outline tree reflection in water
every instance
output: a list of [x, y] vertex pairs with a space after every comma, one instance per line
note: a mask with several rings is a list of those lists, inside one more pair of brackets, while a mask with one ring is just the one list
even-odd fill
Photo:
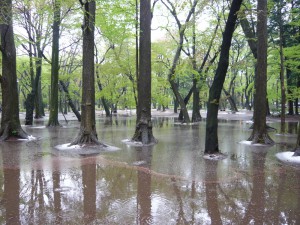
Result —
[[150, 146], [144, 146], [142, 147], [136, 147], [137, 155], [137, 162], [141, 162], [143, 163], [141, 167], [146, 169], [147, 170], [138, 169], [137, 173], [137, 224], [144, 224], [142, 225], [152, 224], [151, 205], [151, 172], [150, 174], [152, 155], [152, 147]]
[[212, 160], [205, 160], [205, 186], [206, 200], [207, 210], [209, 215], [211, 219], [211, 224], [213, 225], [217, 225], [222, 224], [222, 223], [218, 202], [218, 197], [217, 186], [218, 182], [217, 173], [218, 161]]
[[92, 158], [87, 164], [83, 163], [82, 163], [81, 167], [82, 171], [82, 180], [83, 198], [83, 202], [84, 220], [85, 224], [89, 224], [96, 219], [96, 162], [95, 158]]
[[[36, 131], [44, 137], [34, 142], [10, 142], [0, 143], [0, 209], [0, 224], [168, 224], [172, 225], [179, 224], [300, 224], [300, 168], [292, 165], [284, 165], [274, 159], [274, 152], [281, 150], [279, 145], [267, 149], [252, 146], [230, 145], [233, 137], [240, 133], [240, 129], [235, 129], [240, 124], [227, 122], [220, 131], [227, 135], [222, 142], [231, 156], [221, 161], [205, 161], [199, 151], [202, 134], [199, 125], [179, 127], [162, 119], [156, 124], [157, 136], [162, 138], [157, 145], [149, 147], [140, 147], [124, 146], [120, 143], [121, 150], [88, 157], [84, 157], [64, 152], [58, 152], [44, 146], [54, 146], [66, 138], [65, 133], [73, 134], [74, 127], [66, 128], [60, 133], [56, 130]], [[105, 131], [105, 138], [116, 144], [124, 135], [120, 123], [118, 127], [114, 125]], [[130, 134], [135, 123], [127, 124], [123, 131]], [[278, 136], [280, 141], [291, 137]]]
[[[10, 151], [9, 145], [1, 145], [3, 161], [3, 166], [4, 188], [4, 192], [3, 199], [5, 211], [5, 220], [7, 225], [16, 225], [20, 224], [20, 211], [19, 207], [20, 203], [20, 171], [19, 164], [20, 160], [19, 151], [14, 152]], [[13, 159], [13, 163], [10, 161]], [[14, 157], [11, 155], [14, 154]]]

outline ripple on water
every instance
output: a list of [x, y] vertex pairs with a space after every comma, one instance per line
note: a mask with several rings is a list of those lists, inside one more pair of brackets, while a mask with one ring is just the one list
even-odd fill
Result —
[[108, 216], [106, 216], [106, 220], [113, 224], [115, 223], [118, 224], [132, 224], [132, 222], [134, 222], [136, 218], [136, 212], [137, 214], [136, 207], [137, 203], [136, 202], [136, 198], [134, 197], [126, 199], [119, 199], [113, 202], [112, 203], [110, 207], [110, 215]]
[[66, 186], [62, 186], [64, 187], [56, 188], [54, 190], [55, 192], [59, 192], [63, 193], [64, 192], [68, 192], [72, 190], [73, 188]]
[[170, 221], [174, 218], [176, 218], [176, 208], [174, 208], [174, 204], [173, 200], [168, 199], [168, 198], [160, 193], [156, 193], [152, 194], [151, 202], [152, 208], [152, 215], [155, 219], [154, 224], [156, 224], [155, 222], [164, 221]]

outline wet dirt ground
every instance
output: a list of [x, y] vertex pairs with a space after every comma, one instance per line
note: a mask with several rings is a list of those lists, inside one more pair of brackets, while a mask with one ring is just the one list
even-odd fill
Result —
[[[287, 122], [287, 134], [279, 135], [274, 131], [269, 134], [277, 144], [270, 147], [244, 145], [238, 142], [245, 140], [250, 136], [249, 121], [253, 115], [243, 112], [232, 115], [226, 113], [220, 114], [219, 131], [219, 143], [222, 153], [229, 155], [226, 159], [219, 161], [207, 160], [203, 158], [205, 135], [205, 121], [192, 125], [182, 125], [176, 122], [173, 114], [153, 115], [153, 132], [159, 144], [149, 147], [136, 147], [127, 145], [121, 141], [132, 137], [135, 127], [135, 117], [127, 113], [107, 119], [100, 114], [97, 115], [97, 130], [99, 140], [119, 148], [119, 150], [105, 151], [95, 155], [81, 156], [75, 153], [57, 150], [55, 146], [71, 142], [79, 132], [79, 122], [74, 120], [67, 123], [62, 119], [62, 128], [45, 128], [47, 119], [35, 121], [34, 126], [24, 126], [25, 131], [40, 139], [31, 141], [11, 141], [0, 143], [0, 224], [133, 224], [280, 224], [300, 224], [300, 166], [280, 163], [275, 157], [276, 153], [293, 149], [296, 139], [297, 122]], [[280, 122], [270, 121], [269, 125], [279, 130]]]

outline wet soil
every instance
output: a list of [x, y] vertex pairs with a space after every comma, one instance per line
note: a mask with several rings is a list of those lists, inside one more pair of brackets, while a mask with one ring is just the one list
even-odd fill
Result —
[[[11, 141], [0, 143], [0, 224], [7, 224], [171, 224], [300, 224], [300, 166], [281, 163], [275, 157], [276, 153], [293, 149], [296, 139], [297, 120], [292, 119], [287, 121], [287, 134], [280, 135], [275, 131], [269, 134], [277, 144], [268, 147], [244, 145], [239, 142], [247, 139], [251, 133], [249, 129], [252, 113], [243, 111], [235, 114], [219, 112], [219, 143], [222, 153], [229, 155], [226, 159], [218, 161], [204, 159], [205, 121], [191, 125], [182, 125], [176, 121], [175, 114], [169, 111], [164, 113], [153, 112], [153, 132], [158, 141], [157, 145], [147, 147], [126, 145], [122, 140], [131, 138], [134, 133], [135, 125], [134, 111], [123, 111], [109, 119], [105, 118], [101, 111], [97, 115], [97, 131], [99, 140], [107, 144], [119, 148], [109, 151], [104, 150], [97, 154], [82, 156], [77, 152], [56, 150], [55, 146], [71, 142], [79, 132], [79, 124], [71, 113], [67, 115], [68, 124], [61, 118], [62, 128], [45, 128], [47, 118], [36, 120], [34, 126], [22, 126], [26, 131], [40, 139], [29, 141]], [[268, 119], [269, 125], [279, 130], [280, 120]]]

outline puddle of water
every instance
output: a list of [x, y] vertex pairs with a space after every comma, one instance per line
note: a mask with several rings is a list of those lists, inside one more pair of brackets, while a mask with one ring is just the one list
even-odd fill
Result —
[[[221, 161], [204, 160], [203, 156], [205, 135], [205, 122], [189, 126], [176, 125], [173, 118], [153, 118], [154, 134], [159, 141], [157, 145], [146, 147], [128, 145], [121, 141], [132, 136], [135, 128], [135, 117], [125, 117], [112, 119], [109, 123], [103, 117], [97, 120], [98, 138], [108, 144], [120, 148], [116, 151], [104, 151], [97, 155], [83, 157], [77, 154], [58, 151], [55, 146], [71, 142], [78, 132], [78, 123], [74, 121], [61, 128], [41, 129], [25, 126], [27, 132], [40, 138], [29, 142], [10, 142], [0, 143], [0, 207], [1, 223], [16, 224], [174, 224], [299, 224], [300, 192], [300, 167], [285, 165], [277, 160], [275, 156], [278, 152], [290, 150], [290, 144], [296, 142], [294, 126], [290, 126], [291, 135], [277, 135], [272, 131], [271, 136], [278, 144], [271, 147], [258, 147], [239, 144], [250, 136], [249, 125], [241, 121], [219, 121], [219, 143], [221, 151], [229, 156]], [[279, 127], [279, 123], [273, 123], [272, 126]], [[39, 121], [38, 127], [45, 125]]]

